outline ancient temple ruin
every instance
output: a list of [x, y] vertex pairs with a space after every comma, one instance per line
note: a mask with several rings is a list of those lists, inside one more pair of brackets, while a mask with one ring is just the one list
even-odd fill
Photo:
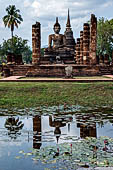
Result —
[[75, 50], [75, 40], [73, 36], [73, 32], [71, 28], [69, 12], [68, 10], [68, 16], [67, 20], [66, 29], [63, 36], [63, 34], [60, 34], [61, 27], [60, 23], [59, 25], [58, 17], [56, 18], [56, 22], [54, 25], [53, 29], [55, 33], [50, 35], [49, 34], [48, 43], [48, 48], [45, 48], [44, 52], [44, 56], [41, 56], [40, 53], [41, 36], [40, 35], [40, 23], [36, 22], [36, 24], [32, 26], [32, 46], [33, 52], [32, 63], [35, 64], [75, 64], [75, 58], [74, 60]]
[[97, 64], [96, 48], [97, 46], [97, 18], [92, 13], [91, 18], [90, 24], [86, 23], [84, 23], [83, 27], [83, 31], [80, 32], [80, 38], [77, 39], [76, 50], [75, 58], [76, 62], [76, 64], [83, 65], [93, 65]]
[[80, 33], [79, 38], [78, 37], [76, 41], [74, 38], [73, 33], [71, 26], [71, 22], [70, 18], [69, 9], [67, 18], [66, 27], [64, 33], [65, 34], [60, 34], [61, 26], [57, 16], [56, 21], [53, 27], [54, 33], [49, 35], [48, 38], [48, 47], [44, 49], [44, 55], [41, 54], [41, 24], [37, 21], [36, 24], [32, 25], [32, 64], [28, 66], [19, 64], [15, 65], [14, 64], [6, 66], [9, 67], [12, 75], [16, 75], [37, 76], [56, 76], [61, 77], [66, 75], [65, 71], [67, 66], [71, 66], [73, 69], [73, 75], [76, 76], [90, 76], [108, 74], [112, 74], [113, 72], [113, 61], [111, 64], [109, 61], [109, 56], [106, 54], [105, 58], [103, 60], [103, 56], [97, 56], [96, 52], [97, 44], [97, 19], [94, 14], [91, 14], [91, 18], [89, 23], [84, 23], [83, 25], [83, 29]]
[[[77, 38], [77, 42], [75, 44], [75, 40], [73, 36], [73, 32], [71, 27], [69, 11], [68, 9], [68, 14], [66, 28], [64, 35], [60, 34], [59, 34], [61, 27], [58, 21], [58, 18], [56, 18], [56, 22], [54, 26], [54, 34], [49, 35], [49, 41], [48, 48], [46, 48], [44, 52], [44, 56], [41, 56], [40, 53], [41, 36], [40, 35], [40, 23], [36, 23], [32, 28], [32, 38], [33, 46], [32, 44], [33, 50], [33, 54], [32, 63], [35, 64], [46, 64], [57, 63], [57, 60], [58, 56], [60, 61], [61, 59], [61, 63], [81, 65], [92, 65], [97, 64], [96, 52], [97, 38], [97, 18], [92, 13], [90, 24], [86, 23], [85, 23], [83, 27], [83, 31], [80, 32], [80, 38]], [[58, 33], [56, 29], [56, 32], [55, 30], [58, 26]], [[52, 44], [52, 40], [53, 42], [53, 47]]]

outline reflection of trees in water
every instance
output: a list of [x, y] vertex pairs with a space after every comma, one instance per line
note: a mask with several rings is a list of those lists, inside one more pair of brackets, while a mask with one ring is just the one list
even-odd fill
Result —
[[83, 138], [87, 137], [87, 136], [91, 137], [95, 137], [97, 136], [96, 131], [96, 125], [98, 125], [98, 127], [102, 127], [101, 128], [105, 126], [107, 124], [109, 123], [107, 122], [113, 123], [113, 114], [104, 113], [102, 116], [102, 113], [98, 112], [100, 113], [92, 114], [94, 113], [89, 113], [89, 114], [87, 113], [83, 115], [82, 114], [76, 115], [76, 119], [78, 123], [79, 122], [78, 124], [77, 122], [77, 127], [81, 128], [80, 129], [80, 137]]
[[110, 121], [106, 121], [106, 122], [102, 120], [101, 119], [98, 123], [98, 126], [101, 128], [103, 128], [105, 125], [106, 124]]
[[105, 126], [106, 124], [111, 123], [113, 126], [113, 114], [111, 114], [105, 113], [107, 114], [103, 113], [106, 115], [101, 115], [101, 118], [99, 119], [100, 121], [98, 123], [99, 127], [101, 127], [101, 128]]
[[12, 139], [16, 139], [18, 135], [22, 134], [21, 133], [20, 131], [21, 131], [24, 125], [21, 120], [20, 122], [19, 120], [19, 116], [18, 118], [12, 117], [10, 117], [6, 119], [5, 124], [6, 125], [4, 125], [7, 130], [8, 130], [8, 134], [11, 138]]
[[106, 124], [111, 123], [113, 126], [113, 109], [111, 108], [95, 108], [97, 109], [90, 110], [86, 110], [78, 113], [78, 116], [76, 113], [76, 120], [80, 121], [79, 120], [83, 122], [83, 120], [84, 120], [89, 123], [89, 121], [95, 123], [101, 128], [105, 126]]

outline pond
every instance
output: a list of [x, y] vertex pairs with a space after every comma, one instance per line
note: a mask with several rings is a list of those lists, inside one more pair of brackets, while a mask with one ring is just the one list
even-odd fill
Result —
[[102, 167], [109, 167], [113, 166], [113, 108], [104, 107], [102, 108], [95, 107], [95, 109], [90, 108], [86, 108], [78, 106], [54, 106], [52, 107], [46, 107], [18, 109], [9, 110], [5, 109], [0, 109], [0, 170], [36, 170], [63, 169], [78, 169]]

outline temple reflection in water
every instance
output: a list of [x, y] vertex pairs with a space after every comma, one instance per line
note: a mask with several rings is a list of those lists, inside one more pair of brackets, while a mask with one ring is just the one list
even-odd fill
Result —
[[80, 128], [80, 136], [81, 138], [90, 137], [97, 137], [96, 126], [96, 122], [95, 125], [91, 126], [92, 125], [86, 125], [78, 123], [77, 122], [77, 127]]
[[[39, 116], [37, 115], [33, 117], [33, 148], [36, 149], [40, 149], [40, 148], [42, 144], [42, 132], [43, 134], [42, 129], [42, 116]], [[58, 116], [57, 119], [52, 116], [49, 116], [49, 121], [48, 119], [49, 126], [50, 128], [54, 128], [54, 135], [56, 138], [56, 140], [57, 144], [61, 135], [62, 135], [61, 128], [66, 126], [66, 123], [68, 123], [68, 132], [70, 129], [70, 125], [69, 121], [72, 121], [72, 117], [68, 119], [70, 120], [66, 121], [65, 122], [64, 118], [60, 119], [62, 118], [58, 119]]]
[[[62, 137], [62, 132], [61, 128], [68, 126], [67, 127], [67, 133], [70, 133], [70, 125], [73, 119], [72, 116], [65, 120], [66, 119], [57, 116], [57, 117], [52, 116], [48, 116], [49, 120], [48, 118], [48, 124], [49, 128], [54, 128], [53, 130], [55, 138], [56, 136], [56, 141], [58, 144], [60, 137], [61, 135]], [[43, 131], [42, 130], [42, 125], [43, 123], [42, 116], [39, 116], [37, 115], [33, 117], [33, 148], [36, 149], [40, 149], [41, 146], [43, 141], [42, 138]], [[75, 127], [76, 128], [77, 126], [77, 129], [80, 128], [80, 130], [79, 134], [80, 138], [91, 137], [97, 137], [96, 123], [91, 124], [91, 123], [87, 125], [86, 126], [87, 122], [87, 119], [83, 124], [82, 120], [81, 122], [76, 124]]]
[[61, 129], [59, 128], [66, 126], [66, 123], [62, 122], [65, 121], [63, 119], [59, 120], [55, 120], [52, 116], [49, 116], [49, 123], [50, 127], [54, 127], [55, 128], [54, 131], [54, 135], [56, 136], [57, 144], [61, 134]]
[[41, 140], [42, 136], [41, 138], [42, 129], [41, 116], [37, 116], [39, 115], [33, 117], [33, 148], [36, 149], [40, 149], [41, 145], [42, 145]]
[[[92, 123], [89, 121], [90, 117], [88, 117], [85, 119], [81, 115], [80, 117], [76, 115], [77, 116], [73, 115], [71, 117], [71, 115], [67, 117], [59, 115], [54, 115], [46, 116], [36, 115], [30, 120], [32, 120], [33, 136], [32, 135], [33, 141], [33, 148], [36, 149], [40, 149], [40, 148], [42, 145], [44, 139], [50, 136], [50, 138], [53, 138], [54, 143], [60, 143], [62, 140], [59, 139], [63, 137], [61, 136], [65, 134], [64, 133], [68, 136], [69, 135], [78, 135], [76, 136], [81, 138], [90, 137], [96, 137], [97, 139], [97, 132], [96, 123]], [[19, 120], [19, 118], [10, 117], [5, 120], [5, 124], [4, 125], [7, 130], [7, 132], [8, 136], [12, 139], [16, 139], [18, 137], [22, 135], [24, 128], [24, 124], [23, 122]], [[30, 130], [28, 130], [28, 143], [30, 140]], [[45, 130], [46, 132], [51, 131], [48, 135], [45, 134]], [[76, 122], [73, 121], [74, 116], [76, 117]], [[43, 135], [44, 133], [44, 137], [43, 139]], [[58, 141], [60, 140], [60, 142]]]

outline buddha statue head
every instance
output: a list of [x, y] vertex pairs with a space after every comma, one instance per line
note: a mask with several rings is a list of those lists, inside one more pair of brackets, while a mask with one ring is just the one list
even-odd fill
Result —
[[56, 23], [54, 25], [53, 31], [54, 29], [55, 34], [59, 34], [59, 33], [61, 29], [60, 25], [58, 21], [58, 17], [56, 17]]

